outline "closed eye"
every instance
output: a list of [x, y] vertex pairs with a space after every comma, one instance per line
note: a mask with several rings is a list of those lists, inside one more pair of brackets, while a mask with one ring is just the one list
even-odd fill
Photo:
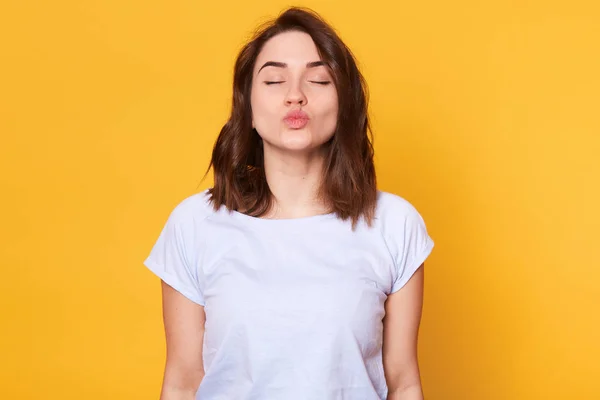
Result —
[[[265, 81], [264, 83], [267, 85], [273, 85], [278, 84], [285, 83], [285, 81]], [[321, 85], [327, 85], [331, 83], [331, 81], [309, 81], [309, 82]]]

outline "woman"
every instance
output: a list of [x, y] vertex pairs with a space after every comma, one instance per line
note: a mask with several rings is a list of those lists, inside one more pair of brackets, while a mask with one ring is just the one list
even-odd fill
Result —
[[377, 190], [367, 114], [366, 88], [350, 51], [327, 24], [311, 11], [292, 7], [262, 29], [240, 52], [235, 65], [232, 113], [216, 141], [211, 162], [214, 172], [214, 188], [186, 198], [174, 208], [145, 265], [162, 279], [163, 311], [167, 345], [167, 356], [161, 400], [244, 400], [318, 400], [422, 399], [417, 353], [417, 336], [422, 304], [423, 263], [434, 247], [420, 215], [404, 198]]

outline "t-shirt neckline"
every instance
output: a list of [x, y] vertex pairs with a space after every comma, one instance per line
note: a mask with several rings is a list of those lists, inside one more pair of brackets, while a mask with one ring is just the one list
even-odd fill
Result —
[[235, 210], [227, 210], [227, 212], [234, 218], [249, 224], [267, 226], [286, 226], [301, 225], [319, 222], [320, 221], [329, 220], [337, 216], [334, 212], [301, 217], [289, 218], [264, 218], [252, 216]]

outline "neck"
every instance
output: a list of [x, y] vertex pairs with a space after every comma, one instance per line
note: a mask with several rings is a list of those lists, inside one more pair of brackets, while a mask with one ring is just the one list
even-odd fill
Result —
[[322, 179], [324, 153], [322, 149], [309, 153], [303, 153], [283, 152], [269, 147], [265, 143], [264, 152], [264, 169], [268, 185], [274, 197], [273, 208], [267, 214], [266, 218], [298, 218], [327, 213], [324, 202], [319, 197], [319, 190]]

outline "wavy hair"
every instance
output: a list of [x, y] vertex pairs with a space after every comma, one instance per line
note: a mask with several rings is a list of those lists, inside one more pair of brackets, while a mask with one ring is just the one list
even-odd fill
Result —
[[233, 85], [233, 97], [230, 117], [221, 130], [213, 148], [211, 160], [207, 172], [213, 167], [215, 185], [209, 190], [210, 202], [217, 211], [221, 206], [259, 218], [271, 209], [273, 196], [267, 183], [263, 165], [263, 141], [252, 126], [252, 113], [250, 101], [253, 71], [257, 57], [266, 42], [280, 33], [291, 31], [301, 31], [311, 36], [323, 61], [331, 74], [338, 96], [338, 113], [336, 129], [327, 146], [319, 197], [338, 218], [352, 221], [353, 227], [363, 217], [370, 226], [374, 217], [377, 198], [376, 176], [373, 159], [372, 134], [368, 117], [368, 95], [366, 82], [358, 68], [353, 54], [328, 23], [311, 9], [293, 7], [284, 11], [275, 19], [263, 25], [240, 51], [235, 62]]

